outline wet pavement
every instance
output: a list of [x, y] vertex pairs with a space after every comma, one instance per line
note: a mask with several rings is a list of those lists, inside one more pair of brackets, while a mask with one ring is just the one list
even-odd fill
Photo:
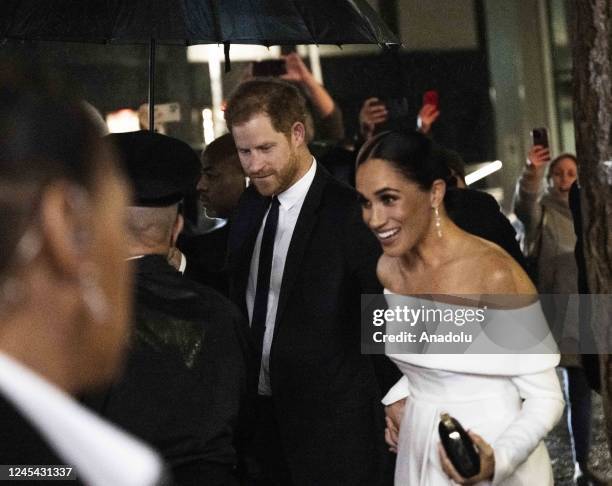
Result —
[[[565, 412], [563, 417], [545, 440], [552, 462], [556, 486], [575, 486], [573, 479], [574, 468], [567, 425], [567, 416]], [[605, 484], [612, 485], [612, 462], [606, 440], [601, 396], [593, 392], [592, 442], [589, 460], [589, 466], [598, 476], [607, 479]]]

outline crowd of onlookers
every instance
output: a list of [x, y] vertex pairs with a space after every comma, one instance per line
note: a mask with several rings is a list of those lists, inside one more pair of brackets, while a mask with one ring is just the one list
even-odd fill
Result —
[[[546, 316], [561, 347], [560, 357], [500, 359], [475, 365], [441, 360], [415, 362], [360, 353], [361, 294], [549, 294], [568, 296], [582, 292], [575, 256], [576, 235], [570, 200], [576, 201], [578, 160], [570, 153], [551, 158], [551, 148], [536, 143], [530, 150], [515, 192], [514, 211], [524, 227], [522, 243], [494, 197], [465, 185], [466, 165], [460, 155], [435, 143], [431, 128], [442, 114], [436, 102], [424, 102], [411, 130], [399, 130], [389, 123], [389, 106], [374, 96], [364, 101], [359, 114], [359, 134], [345, 138], [341, 109], [295, 53], [290, 55], [282, 79], [255, 78], [242, 82], [228, 101], [225, 115], [229, 132], [210, 143], [199, 157], [186, 142], [148, 131], [108, 135], [90, 106], [72, 96], [70, 89], [33, 67], [4, 61], [0, 70], [0, 336], [0, 457], [3, 464], [38, 465], [36, 474], [64, 478], [77, 473], [71, 484], [114, 485], [300, 485], [381, 484], [448, 484], [449, 478], [463, 484], [536, 478], [537, 484], [552, 484], [550, 462], [541, 442], [560, 416], [565, 398], [578, 484], [598, 484], [587, 467], [590, 439], [591, 387], [580, 356], [578, 308], [567, 298], [557, 298]], [[431, 438], [444, 405], [463, 420], [480, 455], [480, 473], [465, 479]], [[553, 369], [558, 363], [564, 369], [564, 399]], [[434, 384], [442, 402], [432, 406]], [[487, 414], [500, 403], [505, 415]], [[333, 141], [322, 150], [316, 140]], [[473, 400], [469, 414], [461, 401]]]

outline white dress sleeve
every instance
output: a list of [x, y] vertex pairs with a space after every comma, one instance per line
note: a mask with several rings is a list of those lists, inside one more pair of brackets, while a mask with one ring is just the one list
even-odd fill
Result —
[[382, 400], [382, 403], [386, 406], [390, 405], [409, 396], [409, 392], [408, 379], [404, 374], [389, 390]]
[[512, 381], [518, 389], [523, 402], [521, 411], [517, 417], [492, 445], [495, 456], [495, 470], [492, 484], [496, 485], [508, 478], [519, 465], [525, 461], [534, 450], [542, 439], [546, 436], [562, 416], [565, 404], [557, 375], [554, 368], [537, 373], [512, 377]]

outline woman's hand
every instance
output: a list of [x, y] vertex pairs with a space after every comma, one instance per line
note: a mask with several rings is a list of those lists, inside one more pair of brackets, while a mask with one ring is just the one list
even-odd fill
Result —
[[494, 474], [495, 464], [494, 449], [484, 439], [472, 431], [468, 431], [468, 435], [470, 436], [477, 448], [480, 458], [480, 472], [476, 475], [469, 478], [463, 478], [456, 470], [450, 461], [441, 443], [438, 444], [438, 448], [442, 467], [445, 473], [455, 482], [462, 485], [469, 485], [477, 483], [484, 480], [491, 480]]
[[364, 139], [367, 140], [373, 136], [375, 132], [376, 126], [387, 121], [388, 117], [388, 112], [385, 104], [376, 97], [372, 97], [365, 100], [360, 110], [359, 116], [360, 132]]
[[432, 125], [436, 121], [440, 114], [440, 112], [436, 106], [431, 104], [426, 104], [421, 107], [418, 115], [417, 122], [418, 131], [424, 134], [428, 134], [431, 130]]
[[280, 75], [281, 79], [292, 81], [302, 84], [306, 84], [315, 82], [311, 73], [299, 55], [294, 52], [284, 57], [286, 69], [286, 74]]
[[528, 154], [528, 158], [529, 164], [533, 166], [537, 169], [544, 167], [550, 160], [550, 154], [549, 149], [543, 146], [539, 145], [534, 145], [530, 150]]
[[390, 451], [397, 453], [397, 450], [401, 420], [404, 414], [406, 399], [402, 399], [397, 401], [390, 405], [385, 407], [385, 420], [386, 424], [385, 435], [385, 440], [388, 445]]

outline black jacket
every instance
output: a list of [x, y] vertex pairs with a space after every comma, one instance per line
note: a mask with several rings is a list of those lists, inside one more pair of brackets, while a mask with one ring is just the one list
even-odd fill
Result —
[[215, 291], [184, 278], [169, 265], [162, 256], [150, 255], [136, 260], [137, 268], [135, 287], [135, 326], [124, 375], [102, 398], [88, 400], [102, 415], [157, 448], [168, 463], [176, 483], [180, 485], [221, 485], [234, 484], [233, 473], [236, 457], [233, 437], [246, 387], [244, 320], [233, 304]]
[[[47, 441], [21, 414], [10, 402], [0, 395], [0, 463], [6, 465], [70, 465], [58, 456]], [[58, 485], [68, 485], [79, 486], [84, 484], [78, 477], [77, 470], [77, 480], [55, 480], [51, 483]], [[48, 484], [48, 481], [39, 481], [31, 479], [20, 483], [25, 484]]]
[[516, 232], [507, 218], [500, 210], [499, 205], [493, 196], [485, 192], [471, 189], [452, 188], [447, 191], [445, 198], [445, 207], [449, 216], [455, 224], [465, 231], [494, 243], [501, 247], [525, 269], [526, 265], [525, 258], [516, 239]]
[[187, 236], [180, 235], [177, 246], [185, 255], [187, 259], [187, 266], [185, 272], [185, 277], [213, 288], [225, 296], [228, 296], [228, 277], [225, 265], [226, 259], [227, 241], [229, 233], [229, 220], [224, 226], [208, 233], [200, 235], [187, 237]]

